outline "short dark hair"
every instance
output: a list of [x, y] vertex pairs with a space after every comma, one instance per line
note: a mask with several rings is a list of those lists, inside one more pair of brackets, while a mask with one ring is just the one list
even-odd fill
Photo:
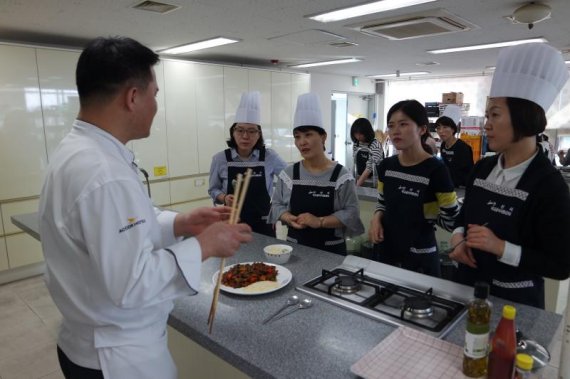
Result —
[[436, 125], [446, 126], [451, 128], [454, 130], [454, 134], [457, 133], [458, 129], [458, 127], [455, 122], [451, 118], [446, 116], [441, 116], [443, 117], [439, 117], [436, 121]]
[[350, 134], [351, 140], [355, 143], [360, 142], [355, 138], [355, 134], [358, 133], [364, 135], [366, 143], [371, 143], [375, 138], [375, 134], [371, 124], [369, 120], [365, 118], [357, 118], [353, 123], [351, 127]]
[[323, 135], [327, 134], [325, 129], [319, 126], [307, 125], [301, 125], [303, 126], [298, 126], [293, 129], [293, 133], [297, 131], [300, 132], [304, 133], [310, 130], [316, 131], [317, 132], [321, 135]]
[[151, 69], [159, 60], [158, 55], [148, 48], [133, 39], [125, 37], [98, 37], [87, 44], [80, 56], [76, 67], [76, 82], [81, 106], [85, 105], [94, 99], [105, 100], [114, 95], [126, 83], [145, 89], [152, 80], [152, 73]]
[[514, 142], [518, 141], [523, 138], [540, 134], [545, 130], [547, 122], [545, 112], [543, 108], [532, 101], [526, 99], [511, 97], [506, 97], [506, 102], [508, 107], [514, 134]]
[[429, 121], [425, 107], [420, 103], [416, 100], [403, 100], [393, 105], [389, 110], [387, 116], [387, 125], [390, 119], [395, 112], [399, 111], [403, 112], [406, 116], [410, 117], [418, 126], [426, 128], [426, 132], [421, 136], [421, 143], [424, 150], [433, 156], [434, 153], [431, 149], [426, 143], [429, 133], [428, 127]]
[[[234, 123], [230, 128], [230, 139], [228, 139], [226, 143], [227, 143], [228, 147], [232, 148], [237, 149], [237, 142], [234, 137], [233, 133], [238, 123]], [[257, 142], [254, 146], [253, 149], [260, 149], [264, 147], [265, 146], [264, 142], [263, 135], [260, 125], [256, 125], [258, 129], [260, 137]]]

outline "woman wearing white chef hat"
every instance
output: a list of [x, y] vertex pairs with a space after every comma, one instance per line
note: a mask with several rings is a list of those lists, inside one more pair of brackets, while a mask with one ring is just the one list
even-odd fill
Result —
[[474, 165], [472, 149], [468, 144], [456, 137], [461, 118], [461, 107], [451, 104], [446, 106], [442, 116], [436, 120], [436, 130], [442, 142], [440, 149], [442, 158], [449, 170], [455, 187], [465, 186], [467, 177]]
[[270, 201], [273, 184], [273, 178], [287, 165], [276, 152], [265, 147], [261, 128], [260, 103], [260, 93], [255, 91], [242, 93], [239, 106], [236, 111], [235, 121], [230, 130], [230, 138], [227, 143], [229, 148], [214, 155], [211, 165], [208, 191], [214, 202], [231, 206], [234, 198], [234, 186], [237, 175], [251, 168], [253, 172], [240, 217], [241, 221], [248, 224], [254, 232], [275, 237], [275, 231], [272, 225], [267, 223], [267, 215], [270, 209]]
[[449, 256], [460, 263], [456, 280], [471, 285], [476, 281], [484, 280], [490, 284], [493, 295], [521, 303], [544, 308], [544, 277], [562, 280], [570, 276], [570, 255], [568, 251], [570, 244], [570, 199], [568, 187], [561, 176], [537, 146], [536, 136], [545, 130], [546, 122], [545, 114], [568, 79], [567, 69], [560, 52], [545, 44], [526, 44], [507, 48], [500, 52], [492, 83], [490, 97], [487, 105], [485, 130], [490, 148], [499, 154], [477, 162], [467, 184], [466, 193], [457, 228], [450, 242], [453, 246], [466, 237], [466, 242], [458, 246]]
[[321, 110], [318, 98], [314, 93], [308, 93], [299, 96], [294, 118], [293, 132], [296, 146], [304, 159], [288, 167], [280, 173], [273, 197], [270, 218], [271, 222], [281, 221], [289, 227], [286, 240], [346, 256], [346, 246], [344, 237], [358, 235], [364, 232], [364, 227], [360, 219], [359, 208], [354, 178], [345, 167], [327, 158], [324, 148], [327, 134], [323, 127]]

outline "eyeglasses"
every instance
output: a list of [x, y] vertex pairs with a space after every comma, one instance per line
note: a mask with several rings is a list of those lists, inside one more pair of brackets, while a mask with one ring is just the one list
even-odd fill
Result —
[[233, 130], [235, 131], [234, 132], [242, 136], [246, 134], [250, 136], [254, 136], [259, 133], [259, 130], [255, 129], [249, 129], [237, 128]]

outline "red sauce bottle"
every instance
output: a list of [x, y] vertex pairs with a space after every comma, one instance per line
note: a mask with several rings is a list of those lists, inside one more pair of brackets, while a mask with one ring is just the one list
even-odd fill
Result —
[[489, 356], [487, 379], [509, 379], [513, 378], [514, 366], [516, 351], [516, 340], [514, 320], [516, 314], [516, 310], [512, 305], [504, 305], [502, 317], [497, 327], [494, 335], [491, 341], [491, 350]]

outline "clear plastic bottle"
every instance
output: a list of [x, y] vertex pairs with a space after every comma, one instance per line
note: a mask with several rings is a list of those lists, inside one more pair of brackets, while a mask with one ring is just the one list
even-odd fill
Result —
[[527, 354], [517, 354], [515, 364], [515, 374], [514, 379], [528, 379], [532, 378], [533, 357]]
[[474, 298], [468, 305], [467, 325], [465, 339], [463, 365], [463, 372], [465, 376], [476, 378], [484, 376], [487, 371], [487, 365], [491, 310], [491, 304], [488, 300], [489, 290], [489, 285], [484, 282], [475, 282]]
[[488, 379], [509, 379], [513, 377], [516, 351], [516, 341], [514, 320], [516, 313], [516, 309], [512, 306], [506, 304], [503, 308], [502, 317], [497, 327], [494, 335], [491, 341], [488, 366]]

